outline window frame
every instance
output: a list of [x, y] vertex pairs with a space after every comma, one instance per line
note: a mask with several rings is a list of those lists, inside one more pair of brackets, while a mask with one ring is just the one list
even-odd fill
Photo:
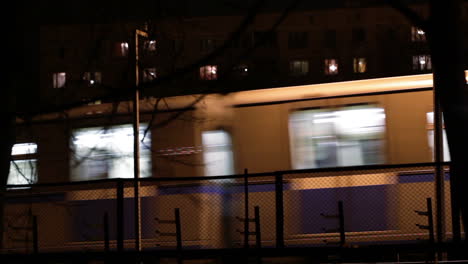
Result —
[[[38, 147], [37, 143], [33, 142], [21, 142], [15, 143], [12, 147], [11, 156], [10, 169], [7, 180], [7, 185], [29, 185], [34, 184], [38, 182], [38, 172], [37, 168], [38, 158]], [[32, 177], [28, 178], [24, 173], [18, 171], [19, 166], [16, 163], [17, 161], [28, 162], [32, 168], [31, 168], [34, 175], [29, 175]], [[13, 169], [22, 176], [27, 183], [9, 183], [11, 175]], [[27, 153], [23, 153], [15, 154], [15, 147], [19, 147], [21, 145], [33, 145], [34, 152]]]

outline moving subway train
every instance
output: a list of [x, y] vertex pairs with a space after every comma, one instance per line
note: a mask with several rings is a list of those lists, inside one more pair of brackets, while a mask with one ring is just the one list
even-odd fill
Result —
[[[267, 245], [275, 239], [276, 212], [274, 176], [283, 171], [284, 223], [285, 240], [292, 245], [322, 244], [336, 238], [334, 221], [323, 217], [327, 213], [336, 214], [337, 202], [342, 200], [346, 217], [345, 231], [356, 241], [414, 240], [427, 237], [427, 233], [414, 226], [425, 222], [413, 210], [425, 210], [427, 196], [434, 198], [433, 153], [433, 109], [432, 74], [418, 75], [246, 91], [223, 95], [196, 95], [166, 98], [162, 102], [152, 98], [141, 100], [140, 151], [141, 238], [147, 247], [174, 245], [173, 238], [161, 236], [161, 227], [153, 219], [173, 217], [174, 208], [180, 208], [184, 246], [216, 248], [236, 245], [240, 237], [238, 230], [242, 226], [237, 220], [244, 212], [242, 181], [235, 177], [225, 177], [221, 180], [186, 180], [187, 176], [217, 176], [249, 173], [249, 211], [259, 205], [263, 239]], [[98, 228], [104, 210], [110, 217], [111, 239], [116, 244], [117, 206], [117, 190], [114, 178], [133, 178], [133, 134], [128, 102], [117, 105], [91, 105], [69, 111], [67, 119], [53, 115], [39, 117], [32, 126], [25, 126], [12, 153], [13, 159], [8, 182], [11, 186], [8, 193], [6, 226], [12, 226], [5, 235], [7, 249], [24, 249], [27, 240], [18, 238], [31, 237], [27, 228], [8, 222], [24, 218], [24, 225], [30, 224], [29, 216], [37, 216], [39, 230], [60, 230], [58, 236], [46, 231], [40, 239], [41, 247], [53, 250], [91, 247], [98, 247], [103, 240], [103, 230]], [[124, 186], [125, 238], [127, 243], [135, 239], [132, 184]], [[443, 229], [449, 237], [451, 226], [450, 214], [446, 213]], [[446, 183], [445, 211], [450, 211], [449, 190]], [[445, 139], [443, 148], [445, 161], [450, 159]], [[47, 185], [62, 181], [64, 185]]]

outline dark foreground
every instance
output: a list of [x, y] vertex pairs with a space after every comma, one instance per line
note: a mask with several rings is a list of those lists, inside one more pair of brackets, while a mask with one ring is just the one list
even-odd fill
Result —
[[77, 263], [184, 263], [213, 263], [217, 264], [226, 263], [468, 263], [468, 247], [466, 243], [433, 245], [422, 243], [407, 245], [381, 245], [377, 246], [341, 247], [285, 248], [279, 249], [275, 248], [247, 249], [239, 248], [235, 249], [199, 250], [186, 250], [182, 251], [170, 250], [165, 250], [137, 252], [125, 252], [121, 253], [115, 252], [73, 252], [26, 254], [2, 254], [0, 260], [2, 264], [11, 263], [68, 263], [72, 264]]

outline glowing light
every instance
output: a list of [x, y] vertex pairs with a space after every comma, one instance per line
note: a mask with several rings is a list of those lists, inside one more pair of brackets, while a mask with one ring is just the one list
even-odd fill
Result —
[[17, 144], [14, 144], [11, 155], [20, 155], [36, 153], [37, 151], [37, 144], [33, 143], [21, 143]]
[[422, 35], [426, 34], [425, 33], [423, 30], [419, 29], [417, 30], [417, 34]]
[[337, 70], [337, 66], [334, 64], [333, 64], [329, 66], [329, 68], [331, 72], [335, 72]]

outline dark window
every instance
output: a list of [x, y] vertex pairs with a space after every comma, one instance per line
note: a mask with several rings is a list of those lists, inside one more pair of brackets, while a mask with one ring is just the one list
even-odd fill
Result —
[[352, 31], [352, 39], [353, 43], [360, 44], [366, 40], [366, 33], [364, 29], [362, 28], [354, 28]]
[[203, 51], [210, 51], [215, 49], [216, 45], [216, 40], [212, 39], [202, 39], [200, 42], [200, 50]]
[[289, 48], [292, 49], [300, 49], [307, 48], [308, 44], [308, 33], [306, 32], [289, 32], [288, 45]]
[[259, 32], [254, 32], [253, 39], [254, 37], [254, 42], [256, 46], [268, 48], [275, 47], [277, 44], [277, 39], [276, 32], [258, 31]]
[[324, 43], [325, 47], [331, 48], [335, 48], [336, 46], [336, 31], [334, 30], [326, 30], [324, 34]]
[[234, 67], [233, 68], [233, 72], [236, 77], [246, 77], [248, 75], [249, 69], [248, 65], [244, 64], [240, 64]]

